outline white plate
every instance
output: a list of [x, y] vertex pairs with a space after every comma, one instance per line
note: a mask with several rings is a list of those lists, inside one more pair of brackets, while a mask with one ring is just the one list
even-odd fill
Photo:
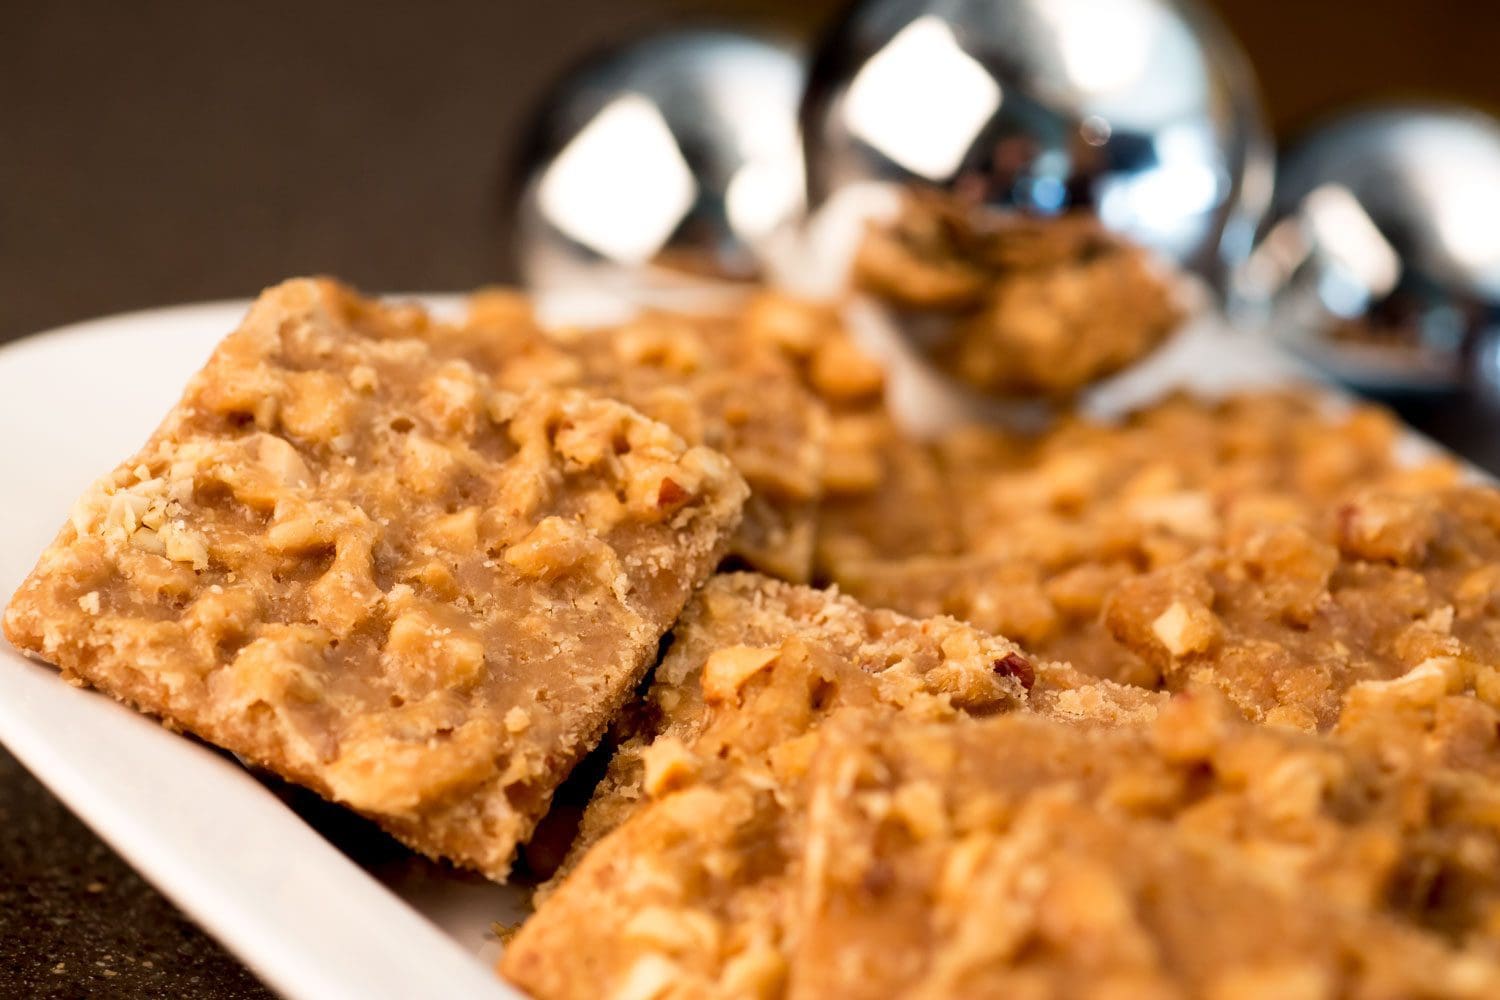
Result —
[[[423, 996], [518, 997], [492, 973], [499, 948], [490, 928], [495, 921], [514, 921], [525, 911], [522, 893], [414, 860], [366, 869], [355, 863], [237, 764], [96, 693], [67, 686], [51, 668], [24, 659], [0, 639], [0, 740], [94, 830], [277, 990], [292, 998], [379, 1000]], [[8, 599], [86, 486], [140, 446], [220, 337], [237, 326], [247, 302], [179, 307], [107, 318], [38, 335], [0, 350], [0, 600]], [[1208, 392], [1287, 379], [1301, 369], [1257, 339], [1200, 324], [1092, 402], [1104, 411], [1145, 401], [1178, 383]], [[897, 389], [908, 415], [929, 422], [939, 407], [931, 386], [911, 377]], [[456, 307], [453, 298], [425, 298], [440, 313]]]

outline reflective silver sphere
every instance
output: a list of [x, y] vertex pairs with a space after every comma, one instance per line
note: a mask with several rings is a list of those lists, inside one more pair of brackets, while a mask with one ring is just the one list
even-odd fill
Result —
[[[1239, 50], [1217, 24], [1195, 8], [1164, 0], [873, 0], [856, 6], [831, 33], [813, 60], [802, 116], [812, 217], [810, 259], [836, 271], [860, 273], [858, 241], [866, 237], [866, 222], [910, 212], [913, 191], [936, 207], [942, 222], [898, 221], [902, 241], [978, 245], [987, 275], [1047, 257], [1059, 267], [1072, 264], [1067, 245], [1085, 258], [1116, 243], [1140, 249], [1173, 274], [1189, 273], [1216, 290], [1248, 253], [1270, 195], [1272, 160], [1253, 81]], [[946, 334], [917, 329], [909, 314], [898, 323], [930, 361]], [[1073, 284], [1113, 288], [1107, 311], [1125, 310], [1130, 298], [1101, 275]], [[978, 387], [997, 395], [1009, 391], [998, 382]], [[1081, 328], [1058, 336], [1092, 336]]]
[[521, 169], [514, 234], [522, 280], [538, 291], [578, 290], [627, 298], [702, 280], [743, 281], [761, 278], [763, 254], [801, 217], [806, 199], [796, 113], [805, 75], [801, 61], [787, 46], [725, 31], [683, 30], [625, 45], [589, 62], [560, 83], [538, 110]]
[[1214, 279], [1244, 258], [1269, 197], [1272, 163], [1254, 84], [1242, 55], [1227, 34], [1199, 10], [1164, 0], [875, 0], [858, 6], [831, 34], [814, 59], [803, 109], [811, 198], [821, 208], [850, 186], [877, 181], [933, 187], [960, 194], [977, 206], [1047, 216], [1073, 211], [1092, 212], [1108, 229]]
[[1499, 395], [1500, 365], [1496, 329], [1500, 314], [1500, 123], [1468, 109], [1376, 109], [1344, 118], [1315, 133], [1288, 155], [1280, 171], [1270, 224], [1245, 273], [1246, 291], [1260, 303], [1264, 323], [1305, 356], [1355, 387], [1376, 392], [1450, 392], [1474, 383], [1481, 395]]

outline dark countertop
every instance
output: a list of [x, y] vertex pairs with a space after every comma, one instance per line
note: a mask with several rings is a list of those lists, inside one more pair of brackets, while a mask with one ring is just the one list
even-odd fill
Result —
[[9, 755], [0, 749], [0, 995], [8, 997], [219, 997], [232, 1000], [271, 996], [252, 974], [214, 943], [77, 820]]
[[[840, 0], [571, 1], [555, 4], [469, 0], [414, 4], [303, 2], [293, 5], [202, 4], [185, 0], [17, 2], [0, 5], [0, 296], [0, 340], [92, 316], [191, 300], [245, 296], [292, 273], [330, 272], [372, 289], [460, 289], [507, 276], [510, 265], [499, 234], [499, 180], [507, 148], [540, 88], [580, 54], [683, 9], [810, 23], [825, 16]], [[12, 759], [0, 749], [0, 997], [266, 997], [265, 988], [111, 852]], [[1439, 26], [1500, 15], [1444, 0], [1445, 15], [1397, 0], [1373, 0], [1362, 45], [1339, 50], [1368, 54], [1363, 77], [1318, 48], [1317, 31], [1300, 28], [1291, 47], [1274, 6], [1248, 0], [1221, 0], [1274, 85], [1278, 122], [1296, 121], [1394, 74], [1456, 75], [1459, 87], [1488, 85], [1484, 59], [1448, 59]], [[1474, 416], [1449, 411], [1424, 415], [1423, 423], [1497, 460], [1497, 438]], [[1349, 23], [1343, 0], [1312, 0], [1296, 9], [1306, 24], [1342, 33]], [[1313, 67], [1300, 79], [1288, 59]]]

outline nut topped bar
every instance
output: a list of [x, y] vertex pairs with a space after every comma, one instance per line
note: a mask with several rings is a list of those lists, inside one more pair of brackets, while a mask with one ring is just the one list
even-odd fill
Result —
[[868, 608], [836, 594], [745, 573], [717, 575], [695, 596], [672, 633], [671, 644], [641, 701], [616, 727], [617, 745], [603, 781], [590, 800], [574, 851], [574, 857], [634, 811], [666, 759], [702, 741], [706, 732], [744, 714], [742, 692], [763, 671], [786, 677], [786, 659], [825, 665], [813, 671], [815, 693], [773, 687], [757, 695], [758, 713], [770, 719], [783, 740], [801, 736], [840, 704], [871, 700], [934, 717], [1007, 711], [1023, 704], [1039, 669], [1009, 640], [988, 636], [948, 617], [918, 620], [893, 612]]
[[[624, 741], [586, 814], [572, 868], [546, 892], [537, 912], [508, 945], [500, 967], [506, 976], [538, 997], [779, 996], [800, 918], [797, 884], [803, 831], [809, 819], [805, 789], [810, 766], [830, 719], [852, 710], [949, 726], [966, 717], [1002, 715], [1031, 706], [1083, 726], [1119, 724], [1154, 716], [1159, 696], [1081, 677], [1065, 666], [1034, 663], [1011, 643], [945, 618], [922, 620], [860, 606], [848, 598], [747, 574], [717, 576], [699, 592], [678, 624], [633, 733]], [[579, 929], [591, 927], [589, 948], [577, 948]]]
[[621, 404], [570, 390], [503, 391], [504, 372], [471, 363], [419, 309], [374, 304], [329, 281], [295, 280], [267, 291], [216, 352], [145, 447], [87, 493], [4, 614], [5, 633], [20, 649], [59, 666], [68, 679], [88, 683], [376, 819], [412, 847], [505, 878], [516, 844], [528, 835], [574, 761], [592, 746], [645, 672], [693, 588], [713, 570], [737, 525], [747, 489], [726, 458]]
[[[1023, 705], [1032, 668], [1011, 642], [982, 635], [953, 620], [918, 621], [862, 608], [847, 599], [747, 573], [715, 577], [696, 597], [674, 632], [670, 651], [658, 668], [639, 730], [619, 751], [586, 817], [577, 849], [590, 847], [506, 948], [501, 969], [507, 977], [538, 997], [658, 996], [671, 988], [680, 996], [760, 996], [784, 968], [779, 942], [790, 915], [800, 786], [818, 724], [840, 705], [887, 706], [938, 720], [964, 710], [1002, 712]], [[579, 928], [592, 925], [589, 948], [577, 948]]]
[[[1083, 671], [1146, 687], [1177, 686], [1234, 643], [1209, 642], [1207, 612], [1260, 622], [1254, 658], [1292, 684], [1279, 692], [1235, 698], [1258, 717], [1295, 699], [1304, 705], [1272, 720], [1327, 723], [1343, 684], [1324, 685], [1325, 698], [1302, 690], [1288, 667], [1312, 668], [1330, 658], [1348, 660], [1338, 641], [1357, 649], [1453, 601], [1461, 577], [1471, 570], [1469, 615], [1459, 614], [1460, 630], [1483, 624], [1483, 573], [1498, 551], [1483, 514], [1486, 491], [1460, 488], [1460, 471], [1450, 460], [1401, 461], [1399, 425], [1385, 412], [1366, 405], [1337, 409], [1308, 391], [1248, 392], [1215, 402], [1172, 396], [1113, 424], [1073, 416], [1035, 437], [988, 427], [958, 430], [924, 451], [900, 441], [880, 446], [888, 455], [907, 454], [872, 491], [824, 515], [820, 548], [826, 575], [862, 602], [918, 615], [948, 614], [1011, 638], [1040, 656], [1069, 661]], [[1371, 583], [1389, 590], [1389, 623], [1374, 630], [1369, 613], [1347, 618], [1322, 614], [1355, 585], [1366, 593]], [[1396, 529], [1433, 532], [1434, 542], [1397, 560], [1345, 531], [1387, 521], [1377, 545], [1393, 546]], [[1153, 628], [1175, 601], [1156, 598], [1206, 576], [1218, 578], [1210, 609], [1186, 601]], [[1263, 596], [1294, 589], [1305, 607], [1286, 615]], [[1267, 654], [1290, 643], [1304, 648], [1294, 664], [1275, 664]], [[1414, 572], [1429, 581], [1419, 614], [1413, 600]], [[951, 498], [945, 503], [892, 502], [920, 495]], [[1350, 681], [1393, 675], [1376, 669], [1350, 674]], [[1247, 692], [1260, 683], [1232, 664]], [[1309, 626], [1327, 642], [1307, 642]]]
[[[1042, 997], [1484, 997], [1500, 989], [1500, 958], [1491, 942], [1500, 892], [1494, 872], [1500, 849], [1491, 791], [1464, 774], [1391, 755], [1378, 739], [1343, 740], [1246, 723], [1211, 690], [1117, 711], [1118, 686], [1101, 685], [1093, 712], [1059, 713], [1046, 706], [983, 717], [892, 710], [873, 699], [861, 676], [784, 653], [749, 676], [737, 702], [720, 706], [698, 742], [652, 761], [642, 805], [588, 853], [507, 947], [501, 970], [538, 997]], [[848, 683], [850, 695], [814, 729], [801, 729], [784, 711], [811, 681]], [[590, 928], [589, 948], [576, 947], [583, 927]]]

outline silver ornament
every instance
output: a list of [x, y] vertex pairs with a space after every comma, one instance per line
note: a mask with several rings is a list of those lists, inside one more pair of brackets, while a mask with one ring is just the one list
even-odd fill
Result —
[[1392, 108], [1368, 110], [1339, 120], [1313, 134], [1288, 155], [1279, 173], [1270, 224], [1245, 273], [1245, 288], [1268, 328], [1305, 356], [1355, 387], [1374, 392], [1452, 392], [1474, 382], [1481, 397], [1500, 397], [1500, 356], [1493, 331], [1500, 316], [1500, 124], [1478, 112], [1453, 108]]
[[[1030, 244], [1080, 242], [1080, 219], [1121, 242], [1144, 249], [1174, 274], [1196, 274], [1209, 288], [1222, 288], [1227, 274], [1244, 260], [1270, 195], [1271, 154], [1253, 82], [1239, 50], [1218, 25], [1196, 8], [1164, 0], [873, 0], [857, 6], [829, 36], [813, 60], [802, 116], [812, 214], [809, 245], [796, 270], [822, 265], [825, 288], [847, 273], [870, 219], [889, 221], [914, 191], [945, 198], [946, 224], [1005, 239], [1007, 220], [1024, 220], [1019, 231]], [[931, 344], [944, 338], [906, 318], [899, 321], [905, 335], [932, 360]], [[1046, 235], [1053, 219], [1061, 236]]]
[[761, 278], [767, 247], [785, 235], [803, 213], [805, 193], [796, 111], [804, 79], [803, 63], [789, 48], [768, 40], [722, 31], [684, 29], [628, 44], [588, 63], [554, 89], [537, 113], [517, 194], [516, 249], [523, 280], [535, 290], [636, 298], [704, 282], [742, 282]]

